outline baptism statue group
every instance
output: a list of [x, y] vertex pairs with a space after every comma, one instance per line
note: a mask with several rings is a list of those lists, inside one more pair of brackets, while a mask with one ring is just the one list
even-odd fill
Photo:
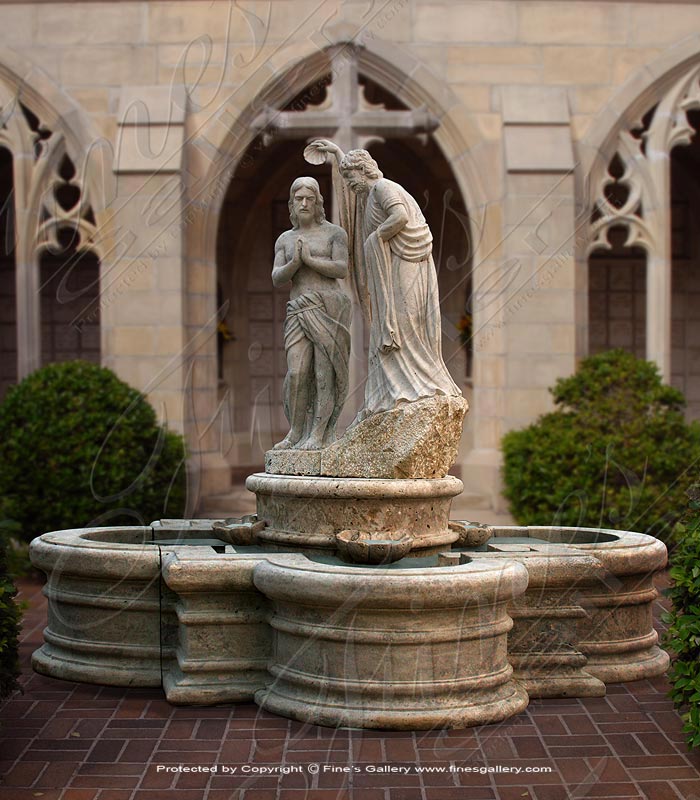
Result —
[[290, 189], [289, 206], [292, 228], [281, 235], [276, 242], [272, 280], [276, 287], [292, 281], [284, 333], [288, 369], [284, 386], [284, 407], [291, 431], [272, 450], [319, 451], [336, 442], [336, 424], [347, 396], [350, 355], [352, 302], [346, 288], [345, 278], [355, 293], [369, 331], [369, 355], [364, 404], [348, 431], [371, 417], [428, 398], [457, 398], [462, 420], [467, 406], [442, 360], [441, 323], [436, 272], [432, 257], [432, 234], [416, 201], [403, 187], [385, 177], [367, 150], [351, 150], [345, 155], [338, 146], [328, 140], [316, 140], [303, 151], [307, 162], [320, 165], [331, 156], [334, 191], [340, 214], [341, 227], [326, 220], [320, 188], [314, 177], [296, 178]]

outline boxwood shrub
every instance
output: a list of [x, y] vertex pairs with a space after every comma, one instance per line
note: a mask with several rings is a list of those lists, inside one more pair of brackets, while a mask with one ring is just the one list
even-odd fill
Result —
[[18, 686], [17, 679], [19, 674], [18, 657], [19, 611], [14, 601], [15, 588], [7, 573], [5, 557], [6, 544], [4, 538], [0, 534], [0, 700], [4, 699]]
[[682, 714], [687, 741], [690, 747], [700, 747], [700, 485], [694, 485], [688, 492], [690, 499], [687, 515], [677, 527], [674, 537], [676, 544], [670, 559], [670, 576], [672, 583], [667, 593], [672, 603], [672, 611], [663, 617], [669, 626], [664, 638], [664, 646], [674, 654], [670, 676], [672, 686], [671, 697]]
[[182, 516], [185, 504], [186, 486], [183, 437], [158, 425], [154, 410], [143, 395], [123, 382], [109, 369], [81, 361], [51, 364], [33, 373], [9, 391], [0, 408], [0, 516], [18, 522], [26, 541], [49, 530], [83, 527], [89, 524], [144, 524], [163, 516]]
[[700, 426], [684, 421], [685, 398], [679, 391], [662, 383], [657, 367], [622, 350], [613, 350], [584, 359], [575, 375], [559, 380], [551, 391], [556, 409], [525, 429], [509, 432], [503, 439], [505, 495], [510, 503], [511, 512], [519, 525], [552, 524], [635, 530], [667, 538], [684, 503], [683, 490], [700, 463]]

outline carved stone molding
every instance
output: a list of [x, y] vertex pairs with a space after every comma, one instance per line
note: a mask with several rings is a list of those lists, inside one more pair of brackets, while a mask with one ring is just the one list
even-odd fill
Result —
[[700, 65], [695, 65], [673, 85], [660, 102], [640, 119], [624, 126], [619, 132], [615, 154], [606, 166], [599, 165], [591, 171], [589, 183], [592, 216], [586, 254], [611, 247], [607, 237], [611, 228], [622, 227], [627, 231], [626, 247], [638, 246], [653, 254], [664, 248], [664, 240], [670, 233], [665, 227], [669, 197], [669, 168], [671, 151], [677, 146], [690, 144], [696, 132], [688, 118], [688, 112], [700, 108]]
[[618, 132], [614, 154], [606, 162], [600, 157], [589, 173], [588, 206], [591, 214], [585, 250], [586, 258], [596, 251], [612, 249], [608, 234], [614, 227], [626, 230], [625, 247], [641, 247], [647, 253], [646, 330], [646, 357], [657, 364], [665, 381], [669, 383], [671, 376], [671, 311], [672, 301], [671, 282], [672, 274], [671, 225], [671, 153], [674, 147], [689, 144], [696, 133], [688, 117], [689, 112], [700, 108], [700, 65], [695, 64], [672, 84], [655, 107], [651, 107], [641, 118], [625, 123]]

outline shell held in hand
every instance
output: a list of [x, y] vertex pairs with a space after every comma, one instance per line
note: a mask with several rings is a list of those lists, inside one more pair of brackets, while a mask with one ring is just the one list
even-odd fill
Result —
[[327, 155], [325, 151], [319, 149], [316, 143], [314, 141], [304, 149], [303, 154], [304, 159], [309, 163], [313, 165], [320, 165], [326, 163]]

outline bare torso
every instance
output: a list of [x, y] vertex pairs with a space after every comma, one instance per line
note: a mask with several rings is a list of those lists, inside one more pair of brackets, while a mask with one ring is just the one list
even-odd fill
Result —
[[[341, 227], [326, 222], [307, 228], [299, 228], [290, 230], [281, 235], [277, 241], [275, 263], [287, 263], [292, 260], [299, 238], [305, 243], [312, 258], [325, 259], [340, 259], [346, 251], [346, 233]], [[310, 291], [331, 292], [344, 292], [337, 277], [330, 277], [303, 263], [293, 277], [290, 300]]]
[[335, 439], [335, 425], [347, 393], [347, 379], [350, 344], [351, 301], [344, 289], [342, 280], [348, 274], [348, 256], [347, 235], [343, 229], [325, 221], [320, 222], [309, 219], [317, 201], [311, 189], [302, 185], [293, 192], [293, 199], [297, 220], [290, 214], [295, 227], [281, 235], [276, 242], [272, 278], [274, 286], [282, 286], [291, 281], [292, 285], [284, 331], [288, 370], [285, 380], [285, 412], [290, 422], [290, 432], [275, 448], [321, 449]]

